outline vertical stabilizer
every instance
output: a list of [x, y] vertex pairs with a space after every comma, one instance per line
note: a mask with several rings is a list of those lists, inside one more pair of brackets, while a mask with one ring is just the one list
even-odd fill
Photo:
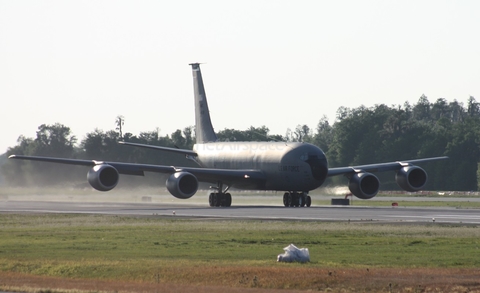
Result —
[[210, 117], [209, 110], [204, 87], [199, 63], [191, 63], [192, 68], [194, 88], [195, 114], [196, 139], [196, 143], [200, 143], [215, 142], [217, 138], [212, 125]]

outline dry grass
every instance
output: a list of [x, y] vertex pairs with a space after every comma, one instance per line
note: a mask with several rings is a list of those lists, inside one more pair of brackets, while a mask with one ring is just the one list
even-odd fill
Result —
[[306, 291], [329, 292], [463, 292], [480, 292], [480, 269], [443, 269], [439, 268], [389, 269], [321, 269], [297, 267], [293, 268], [287, 265], [283, 268], [233, 267], [224, 267], [205, 269], [193, 268], [177, 273], [181, 275], [190, 274], [198, 281], [193, 283], [171, 282], [163, 279], [161, 275], [156, 275], [155, 281], [117, 281], [82, 279], [74, 279], [27, 275], [18, 273], [0, 272], [0, 289], [10, 291], [35, 292], [200, 292], [297, 292]]

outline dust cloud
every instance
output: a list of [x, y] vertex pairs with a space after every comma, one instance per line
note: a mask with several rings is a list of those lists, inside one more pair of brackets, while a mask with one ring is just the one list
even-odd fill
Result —
[[324, 195], [333, 195], [344, 196], [351, 193], [348, 187], [349, 186], [334, 186], [330, 187], [324, 187], [317, 189], [317, 192]]

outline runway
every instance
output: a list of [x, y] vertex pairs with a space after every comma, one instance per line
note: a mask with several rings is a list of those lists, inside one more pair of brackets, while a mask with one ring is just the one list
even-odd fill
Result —
[[227, 208], [212, 208], [206, 204], [176, 203], [160, 203], [156, 202], [142, 203], [107, 202], [45, 201], [6, 200], [0, 202], [0, 213], [51, 213], [112, 215], [135, 216], [171, 217], [211, 219], [234, 219], [247, 220], [251, 219], [266, 220], [326, 221], [344, 221], [388, 223], [429, 223], [480, 224], [480, 211], [473, 209], [435, 208], [378, 207], [358, 206], [313, 206], [309, 208], [286, 208], [282, 206], [260, 205], [240, 205]]

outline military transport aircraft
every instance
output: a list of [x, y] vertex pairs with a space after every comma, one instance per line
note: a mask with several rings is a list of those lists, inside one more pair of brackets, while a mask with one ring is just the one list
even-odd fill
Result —
[[352, 194], [361, 199], [371, 199], [378, 193], [380, 180], [371, 172], [396, 171], [395, 180], [402, 189], [412, 192], [420, 190], [427, 181], [427, 173], [415, 164], [444, 159], [448, 157], [439, 157], [355, 166], [334, 168], [328, 168], [326, 156], [321, 149], [311, 144], [298, 142], [219, 142], [212, 126], [199, 62], [191, 64], [193, 74], [195, 110], [196, 143], [192, 150], [188, 150], [123, 142], [121, 144], [147, 148], [184, 154], [186, 158], [199, 164], [198, 168], [174, 166], [156, 165], [46, 157], [15, 155], [8, 157], [12, 159], [29, 160], [86, 166], [91, 167], [87, 174], [87, 179], [91, 186], [100, 191], [110, 191], [119, 183], [119, 174], [144, 176], [144, 172], [154, 172], [170, 174], [166, 182], [167, 189], [174, 196], [181, 199], [188, 199], [196, 193], [200, 182], [212, 183], [211, 189], [216, 190], [209, 195], [209, 206], [226, 207], [231, 206], [232, 200], [231, 194], [227, 192], [232, 186], [238, 189], [284, 191], [283, 202], [285, 206], [311, 206], [311, 198], [307, 193], [321, 186], [328, 176], [345, 175], [349, 181], [348, 185]]

